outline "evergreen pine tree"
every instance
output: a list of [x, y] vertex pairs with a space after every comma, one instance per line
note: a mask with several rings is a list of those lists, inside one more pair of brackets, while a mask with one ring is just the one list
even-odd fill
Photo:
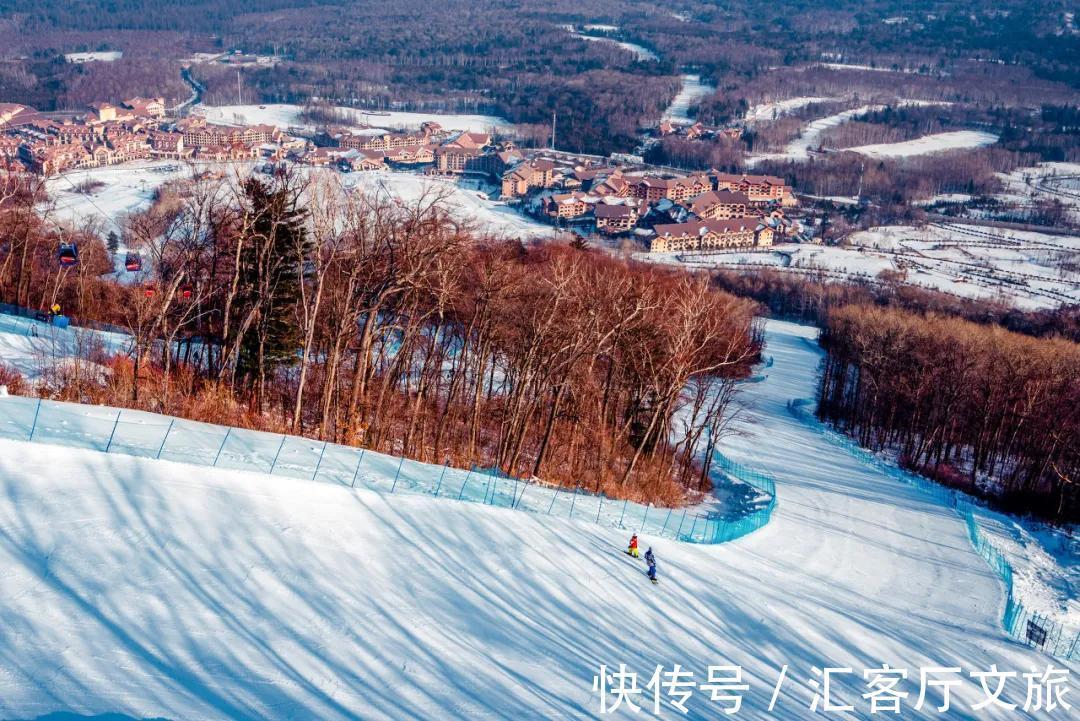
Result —
[[288, 188], [270, 186], [252, 177], [244, 185], [249, 215], [241, 260], [242, 308], [261, 301], [261, 309], [256, 320], [245, 334], [239, 353], [237, 371], [238, 377], [261, 384], [272, 377], [274, 369], [297, 362], [297, 352], [301, 342], [300, 331], [292, 315], [300, 296], [300, 275], [303, 271], [311, 244], [304, 223], [305, 211], [297, 207], [293, 195]]

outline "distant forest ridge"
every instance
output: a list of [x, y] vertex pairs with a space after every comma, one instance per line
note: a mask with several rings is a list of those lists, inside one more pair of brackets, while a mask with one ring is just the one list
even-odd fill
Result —
[[[402, 0], [394, 4], [324, 0], [202, 0], [176, 5], [149, 0], [8, 0], [0, 18], [0, 100], [25, 103], [45, 110], [76, 107], [108, 95], [154, 94], [179, 99], [186, 95], [178, 64], [195, 53], [237, 50], [276, 61], [242, 68], [243, 89], [260, 102], [306, 102], [315, 96], [348, 105], [409, 110], [500, 114], [542, 138], [554, 111], [558, 112], [559, 144], [563, 149], [604, 153], [634, 149], [642, 128], [654, 126], [680, 89], [679, 74], [690, 69], [718, 89], [690, 109], [703, 122], [718, 124], [740, 119], [748, 105], [790, 94], [825, 94], [835, 87], [862, 96], [880, 93], [989, 106], [1080, 105], [1080, 37], [1063, 9], [1016, 0], [995, 3], [880, 0], [868, 2], [840, 0], [827, 6], [791, 0], [724, 5], [692, 0], [661, 6], [635, 0], [529, 3], [518, 0]], [[207, 87], [207, 103], [234, 101], [237, 69], [222, 64], [201, 64], [193, 72]], [[63, 53], [122, 49], [120, 60], [75, 65], [62, 61]], [[583, 42], [580, 32], [645, 47], [659, 59], [645, 60], [615, 42]], [[709, 149], [709, 157], [737, 165], [737, 156]]]

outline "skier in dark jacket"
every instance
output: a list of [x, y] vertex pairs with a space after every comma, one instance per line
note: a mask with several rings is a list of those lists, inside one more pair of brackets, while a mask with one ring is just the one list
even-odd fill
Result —
[[656, 574], [657, 568], [656, 560], [651, 547], [649, 547], [644, 557], [648, 566], [648, 575], [651, 581], [655, 583], [657, 582]]

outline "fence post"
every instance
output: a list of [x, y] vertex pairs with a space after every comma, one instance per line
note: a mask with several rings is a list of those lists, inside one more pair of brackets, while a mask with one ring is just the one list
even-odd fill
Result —
[[328, 443], [328, 441], [324, 441], [317, 464], [313, 473], [312, 480], [314, 481], [316, 478], [322, 462]]
[[520, 508], [521, 500], [523, 499], [524, 495], [528, 488], [529, 484], [523, 481], [521, 492], [514, 504], [513, 508]]
[[552, 512], [555, 501], [556, 501], [561, 490], [561, 486], [558, 486], [550, 504], [549, 505], [549, 509], [548, 514], [549, 516]]
[[665, 532], [674, 509], [669, 509], [669, 512], [665, 520], [663, 527], [661, 531], [661, 536]]
[[438, 497], [444, 477], [448, 468], [449, 463], [449, 459], [447, 459], [442, 470], [440, 474], [434, 494], [434, 497]]
[[643, 516], [643, 520], [641, 528], [641, 531], [643, 534], [647, 520], [647, 518], [651, 505], [646, 505], [646, 510]]
[[115, 435], [122, 412], [123, 411], [118, 411], [117, 416], [115, 420], [113, 428], [106, 445], [105, 452], [108, 453], [111, 447], [111, 444]]
[[619, 523], [619, 528], [623, 527], [623, 522], [628, 504], [628, 499], [624, 499], [624, 507], [621, 513]]
[[394, 493], [400, 474], [401, 469], [403, 465], [405, 458], [406, 457], [402, 456], [397, 469], [391, 489], [391, 493]]
[[470, 468], [466, 476], [462, 486], [459, 492], [458, 500], [461, 500], [468, 481], [473, 471], [473, 467], [470, 463]]
[[217, 463], [231, 433], [232, 428], [230, 427], [224, 437], [218, 452], [213, 463], [213, 466], [216, 467]]
[[171, 419], [165, 435], [159, 447], [159, 450], [156, 456], [157, 459], [160, 459], [164, 448], [172, 429], [176, 419]]
[[694, 519], [691, 530], [689, 532], [688, 536], [692, 541], [694, 537], [694, 531], [696, 530], [696, 526], [699, 516], [695, 514]]
[[28, 440], [32, 442], [36, 429], [36, 427], [43, 399], [39, 397], [39, 401], [36, 407], [35, 413], [30, 434]]
[[676, 540], [680, 537], [682, 527], [686, 517], [687, 511], [684, 511], [684, 514], [681, 520], [677, 531], [676, 532]]
[[269, 474], [272, 475], [276, 466], [276, 464], [283, 449], [283, 447], [287, 439], [287, 435], [283, 435], [281, 442], [273, 460]]
[[580, 488], [580, 481], [579, 484], [575, 487], [575, 491], [573, 496], [570, 510], [569, 514], [568, 519], [572, 520], [572, 517], [577, 495]]
[[599, 497], [598, 513], [597, 514], [596, 522], [599, 523], [600, 517], [602, 510], [603, 494], [601, 493]]
[[355, 488], [355, 485], [359, 470], [361, 466], [364, 455], [365, 455], [366, 449], [361, 449], [361, 450], [351, 484], [350, 488]]

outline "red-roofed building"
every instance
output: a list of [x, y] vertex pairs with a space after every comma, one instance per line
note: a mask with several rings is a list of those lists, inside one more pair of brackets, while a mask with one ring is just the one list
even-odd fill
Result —
[[783, 179], [775, 176], [753, 175], [741, 175], [715, 172], [711, 174], [716, 190], [727, 190], [746, 194], [751, 203], [778, 202], [786, 204], [793, 198]]
[[672, 252], [721, 249], [761, 246], [771, 246], [773, 238], [773, 230], [761, 224], [756, 219], [725, 219], [721, 220], [701, 220], [684, 223], [655, 226], [656, 237], [651, 242], [650, 252]]

